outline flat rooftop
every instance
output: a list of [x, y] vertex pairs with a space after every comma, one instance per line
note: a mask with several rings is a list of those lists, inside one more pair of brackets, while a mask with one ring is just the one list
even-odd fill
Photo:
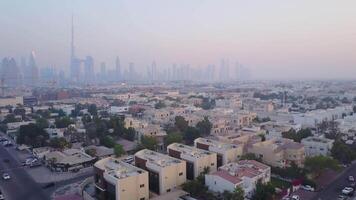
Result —
[[139, 158], [147, 160], [147, 163], [154, 165], [158, 167], [165, 167], [178, 164], [178, 163], [182, 163], [183, 161], [169, 156], [164, 154], [159, 153], [151, 150], [145, 149], [136, 153], [135, 156], [139, 157]]
[[219, 168], [219, 171], [213, 173], [213, 175], [219, 176], [235, 184], [239, 183], [244, 180], [244, 177], [247, 177], [252, 178], [260, 175], [265, 172], [263, 171], [269, 169], [270, 167], [266, 165], [253, 160], [242, 160], [235, 163], [230, 163], [223, 166]]
[[301, 141], [315, 142], [326, 143], [333, 142], [333, 140], [327, 138], [313, 137], [308, 137], [306, 138], [305, 138]]
[[218, 149], [222, 149], [226, 150], [234, 148], [236, 148], [239, 146], [235, 144], [226, 143], [215, 140], [204, 138], [198, 138], [194, 141], [202, 144], [204, 144], [214, 147]]
[[199, 158], [204, 157], [208, 155], [209, 155], [213, 154], [208, 151], [204, 150], [194, 147], [178, 143], [173, 143], [166, 148], [168, 148], [181, 152], [182, 154], [190, 156], [195, 158]]
[[106, 173], [114, 178], [119, 179], [123, 179], [127, 177], [137, 176], [138, 175], [143, 173], [145, 171], [141, 169], [130, 164], [124, 162], [120, 160], [115, 158], [110, 157], [101, 160], [95, 163], [95, 166], [105, 171], [105, 173]]

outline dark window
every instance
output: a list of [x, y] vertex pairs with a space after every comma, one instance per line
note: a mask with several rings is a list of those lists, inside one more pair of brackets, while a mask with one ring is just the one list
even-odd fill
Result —
[[182, 176], [183, 174], [183, 172], [181, 172], [180, 171], [179, 176]]
[[140, 188], [143, 188], [144, 186], [144, 184], [142, 184], [141, 183]]
[[140, 198], [140, 200], [145, 200], [144, 196], [143, 198]]
[[172, 189], [167, 189], [167, 192], [170, 192], [171, 190]]

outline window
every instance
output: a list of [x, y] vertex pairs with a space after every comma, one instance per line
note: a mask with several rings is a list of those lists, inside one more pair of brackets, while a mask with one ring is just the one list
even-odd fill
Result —
[[168, 192], [169, 192], [172, 190], [170, 189], [165, 190]]
[[140, 200], [145, 200], [145, 197], [141, 197], [143, 198], [140, 198]]
[[179, 176], [182, 176], [183, 174], [183, 172], [181, 172], [180, 171]]
[[216, 163], [211, 163], [211, 166], [214, 166], [215, 164]]
[[144, 186], [144, 184], [142, 184], [141, 183], [140, 188], [143, 188]]

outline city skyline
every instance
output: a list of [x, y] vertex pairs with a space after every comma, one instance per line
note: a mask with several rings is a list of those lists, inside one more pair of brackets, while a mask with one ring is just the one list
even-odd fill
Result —
[[355, 5], [354, 1], [346, 1], [342, 5], [328, 1], [317, 1], [309, 4], [305, 1], [295, 2], [275, 1], [271, 3], [245, 3], [240, 1], [216, 3], [211, 1], [199, 1], [191, 3], [174, 1], [170, 3], [159, 1], [137, 3], [129, 1], [105, 2], [85, 1], [64, 1], [64, 3], [33, 1], [29, 2], [11, 1], [1, 1], [1, 6], [10, 8], [1, 13], [0, 23], [5, 29], [0, 35], [6, 48], [0, 48], [0, 58], [15, 57], [19, 65], [21, 58], [33, 50], [37, 53], [37, 62], [39, 68], [54, 67], [59, 71], [63, 70], [69, 73], [71, 15], [74, 14], [76, 30], [76, 53], [81, 59], [91, 55], [95, 60], [94, 68], [95, 72], [100, 72], [100, 63], [105, 62], [108, 69], [115, 69], [116, 56], [120, 56], [121, 70], [129, 69], [130, 63], [134, 63], [139, 72], [145, 72], [151, 63], [155, 62], [158, 69], [169, 68], [173, 65], [188, 64], [193, 68], [204, 67], [214, 64], [218, 68], [222, 59], [226, 59], [233, 63], [238, 62], [251, 69], [252, 79], [351, 79], [356, 72], [356, 59], [354, 55], [356, 43], [355, 15], [352, 10]]

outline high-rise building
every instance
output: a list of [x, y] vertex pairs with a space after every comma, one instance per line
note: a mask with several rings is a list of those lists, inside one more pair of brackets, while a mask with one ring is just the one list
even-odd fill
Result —
[[104, 82], [106, 81], [106, 77], [107, 73], [106, 72], [106, 64], [105, 62], [101, 62], [100, 67], [100, 72], [99, 76], [100, 78], [100, 82]]
[[135, 79], [135, 67], [133, 62], [130, 62], [129, 65], [129, 80], [132, 81]]
[[76, 57], [75, 54], [74, 36], [74, 20], [72, 15], [71, 39], [71, 49], [70, 66], [70, 77], [73, 82], [79, 82], [80, 80], [80, 71], [81, 60]]
[[20, 85], [21, 81], [20, 71], [18, 67], [14, 58], [5, 58], [2, 60], [1, 71], [1, 87], [6, 87], [4, 86], [12, 87], [16, 87]]
[[120, 60], [118, 56], [117, 55], [115, 64], [116, 74], [116, 79], [117, 81], [121, 81], [122, 80], [121, 69]]
[[25, 76], [25, 80], [29, 81], [27, 83], [31, 86], [36, 86], [38, 84], [39, 78], [39, 72], [38, 68], [36, 64], [36, 59], [35, 61], [36, 56], [34, 51], [32, 51], [30, 55], [27, 68], [28, 70], [28, 75], [26, 72]]
[[84, 61], [84, 81], [86, 84], [90, 84], [95, 82], [94, 65], [94, 61], [93, 57], [89, 56], [88, 55]]

